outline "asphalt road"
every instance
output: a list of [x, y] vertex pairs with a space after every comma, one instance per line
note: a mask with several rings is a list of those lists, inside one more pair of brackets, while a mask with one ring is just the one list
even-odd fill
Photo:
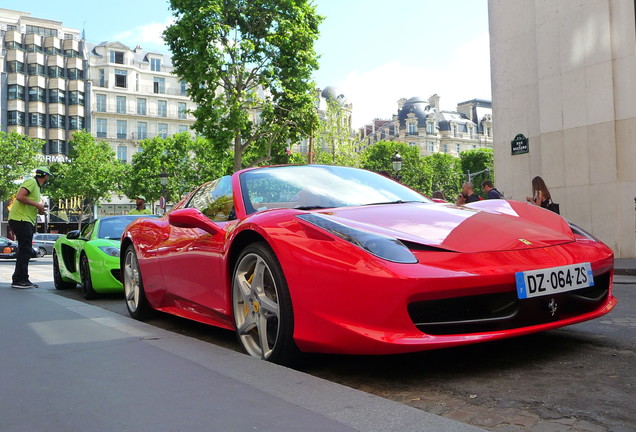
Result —
[[[462, 421], [489, 430], [504, 432], [529, 431], [543, 432], [606, 431], [611, 432], [636, 431], [636, 419], [634, 413], [636, 394], [636, 277], [620, 277], [613, 290], [620, 303], [611, 313], [597, 320], [531, 336], [478, 345], [399, 356], [347, 356], [311, 355], [300, 369], [304, 372], [440, 415]], [[233, 332], [195, 323], [160, 313], [150, 324], [239, 351], [240, 347]], [[87, 302], [127, 316], [122, 295], [114, 295]], [[52, 267], [48, 256], [31, 262], [33, 271]], [[84, 302], [80, 288], [56, 293]], [[5, 273], [13, 262], [1, 262], [0, 269]], [[46, 284], [42, 289], [52, 289], [52, 284]]]

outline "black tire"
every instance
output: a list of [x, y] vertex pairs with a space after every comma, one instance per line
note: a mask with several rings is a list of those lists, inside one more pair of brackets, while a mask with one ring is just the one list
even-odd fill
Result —
[[54, 285], [56, 289], [61, 290], [71, 289], [76, 287], [76, 283], [64, 281], [62, 278], [59, 267], [59, 263], [57, 253], [53, 252], [53, 269]]
[[133, 318], [142, 321], [152, 316], [153, 310], [149, 304], [145, 294], [141, 272], [135, 250], [133, 245], [129, 245], [126, 249], [124, 257], [122, 272], [122, 281], [124, 289], [126, 304], [129, 315]]
[[85, 299], [89, 300], [97, 298], [97, 293], [94, 291], [90, 271], [90, 267], [87, 256], [83, 254], [80, 260], [80, 274], [82, 285], [83, 294]]
[[44, 257], [46, 254], [46, 249], [42, 247], [39, 248], [38, 257]]
[[[240, 254], [234, 267], [232, 282], [232, 302], [235, 327], [239, 342], [247, 354], [268, 361], [289, 366], [295, 364], [299, 359], [300, 353], [293, 340], [294, 321], [292, 304], [285, 278], [280, 265], [273, 251], [264, 241], [248, 245]], [[262, 275], [254, 280], [256, 274]]]

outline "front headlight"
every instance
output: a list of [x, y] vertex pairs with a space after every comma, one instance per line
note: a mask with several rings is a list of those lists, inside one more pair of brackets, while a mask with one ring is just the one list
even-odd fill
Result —
[[99, 246], [99, 249], [103, 251], [106, 254], [113, 257], [119, 257], [120, 255], [120, 250], [118, 247], [112, 246]]
[[352, 244], [361, 248], [374, 255], [385, 260], [398, 263], [418, 263], [417, 259], [405, 245], [397, 239], [386, 237], [376, 234], [352, 228], [319, 215], [315, 214], [302, 214], [297, 217], [311, 224], [331, 233]]
[[584, 237], [595, 242], [599, 242], [600, 244], [600, 240], [582, 228], [575, 224], [571, 222], [568, 222], [570, 227], [572, 231], [575, 235], [579, 235]]

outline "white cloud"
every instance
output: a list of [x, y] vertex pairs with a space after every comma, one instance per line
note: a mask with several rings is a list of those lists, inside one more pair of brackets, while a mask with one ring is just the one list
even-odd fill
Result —
[[375, 118], [390, 119], [397, 111], [397, 99], [418, 96], [427, 98], [435, 93], [439, 95], [442, 109], [455, 110], [457, 103], [476, 98], [491, 99], [489, 37], [487, 33], [471, 40], [456, 50], [448, 64], [416, 67], [403, 65], [398, 61], [389, 62], [367, 71], [352, 71], [336, 85], [353, 105], [353, 124], [356, 128], [369, 123]]
[[163, 52], [168, 53], [162, 35], [163, 31], [174, 22], [174, 18], [170, 17], [165, 23], [151, 23], [135, 27], [134, 29], [125, 31], [114, 36], [114, 40], [123, 42], [132, 47], [140, 44], [144, 50], [148, 50], [159, 49]]

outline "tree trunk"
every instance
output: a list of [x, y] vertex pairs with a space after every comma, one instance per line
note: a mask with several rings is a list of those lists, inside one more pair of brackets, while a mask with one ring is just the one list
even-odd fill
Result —
[[242, 155], [243, 151], [240, 133], [235, 136], [234, 143], [234, 166], [233, 170], [234, 172], [238, 171], [242, 169]]

